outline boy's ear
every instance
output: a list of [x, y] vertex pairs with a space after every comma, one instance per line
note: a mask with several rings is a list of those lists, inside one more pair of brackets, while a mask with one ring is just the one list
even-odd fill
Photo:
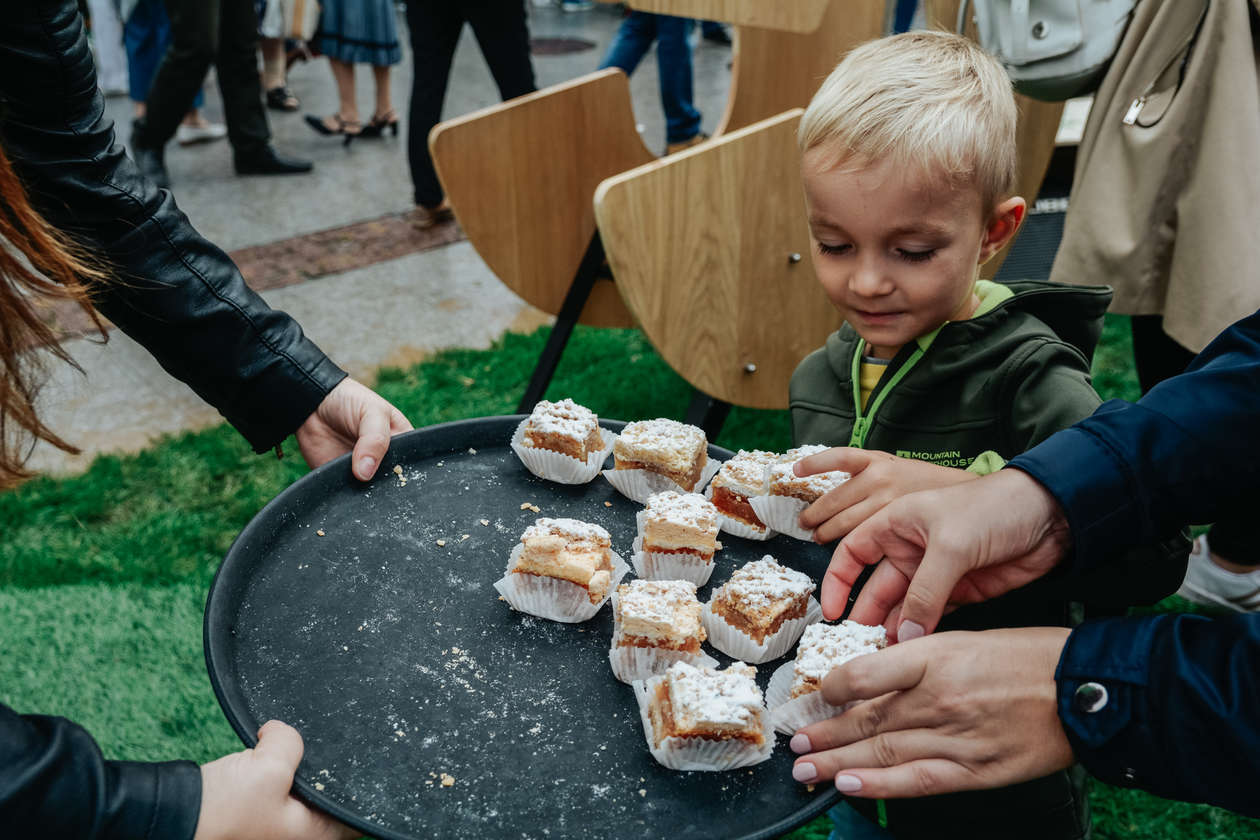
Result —
[[1027, 208], [1025, 200], [1019, 196], [1012, 196], [997, 205], [985, 230], [981, 244], [980, 263], [985, 263], [1010, 242], [1019, 229], [1026, 216]]

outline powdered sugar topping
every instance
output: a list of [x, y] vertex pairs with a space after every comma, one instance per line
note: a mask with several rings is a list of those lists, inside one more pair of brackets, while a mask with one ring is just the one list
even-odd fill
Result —
[[714, 480], [714, 486], [726, 486], [731, 490], [745, 496], [764, 495], [766, 491], [768, 470], [777, 460], [779, 456], [775, 453], [759, 450], [748, 451], [740, 449], [734, 457], [724, 463]]
[[752, 609], [765, 609], [778, 602], [801, 598], [813, 592], [816, 587], [812, 580], [804, 574], [781, 565], [773, 557], [766, 555], [761, 560], [751, 561], [736, 571], [727, 583], [722, 586], [720, 593], [736, 600]]
[[609, 532], [600, 526], [574, 519], [564, 518], [540, 518], [525, 530], [521, 537], [522, 542], [528, 539], [534, 539], [551, 535], [560, 535], [572, 540], [587, 540], [597, 542], [601, 544], [609, 544], [611, 539]]
[[533, 408], [527, 426], [541, 433], [562, 435], [580, 440], [588, 438], [598, 425], [597, 414], [567, 398], [556, 402], [541, 401]]
[[656, 453], [660, 461], [681, 463], [693, 461], [703, 449], [706, 443], [705, 435], [701, 428], [665, 418], [633, 422], [626, 425], [618, 438], [615, 450], [620, 457], [633, 458], [635, 450], [646, 450]]
[[696, 493], [684, 494], [673, 491], [666, 491], [650, 496], [647, 501], [646, 515], [652, 519], [688, 526], [699, 530], [716, 532], [718, 528], [718, 512], [716, 507], [701, 495]]
[[827, 451], [829, 447], [821, 445], [806, 445], [788, 451], [778, 458], [777, 462], [770, 466], [768, 476], [770, 484], [788, 484], [803, 488], [814, 495], [821, 495], [850, 479], [850, 474], [843, 471], [829, 471], [806, 477], [797, 477], [793, 470], [795, 463], [809, 456]]
[[679, 611], [693, 605], [697, 617], [699, 613], [699, 604], [696, 598], [696, 585], [688, 581], [676, 580], [664, 581], [634, 580], [618, 587], [618, 600], [619, 608], [624, 616], [654, 623], [674, 624]]
[[841, 624], [831, 625], [816, 623], [806, 628], [800, 642], [795, 663], [795, 672], [798, 677], [820, 680], [833, 668], [856, 657], [887, 647], [887, 635], [883, 626], [869, 626], [845, 619]]
[[678, 728], [685, 731], [702, 725], [737, 726], [747, 727], [757, 722], [763, 706], [763, 696], [755, 681], [755, 668], [740, 662], [733, 663], [723, 672], [678, 661], [666, 671], [674, 720]]

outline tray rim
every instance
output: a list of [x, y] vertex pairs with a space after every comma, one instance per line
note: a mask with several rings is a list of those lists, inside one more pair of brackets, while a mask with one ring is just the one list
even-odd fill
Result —
[[[223, 594], [218, 597], [220, 580], [240, 545], [262, 527], [261, 522], [269, 511], [283, 506], [287, 496], [295, 495], [299, 486], [340, 471], [345, 483], [361, 486], [368, 484], [353, 477], [348, 466], [351, 453], [346, 453], [300, 477], [284, 488], [257, 512], [234, 539], [215, 573], [207, 594], [203, 618], [203, 651], [208, 676], [217, 701], [226, 718], [247, 749], [257, 745], [256, 728], [266, 721], [248, 724], [220, 678], [218, 669], [228, 664], [215, 652], [222, 634], [230, 631], [222, 627], [216, 608], [222, 608]], [[293, 791], [308, 804], [354, 829], [381, 840], [418, 840], [418, 835], [401, 833], [372, 823], [316, 790], [308, 781], [295, 775]], [[775, 823], [731, 840], [771, 840], [809, 821], [845, 798], [831, 785], [823, 785], [827, 789], [802, 808]], [[501, 425], [511, 432], [528, 414], [483, 416], [439, 423], [405, 432], [391, 439], [391, 453], [398, 439], [416, 436], [428, 437], [458, 431], [463, 427], [484, 431], [488, 426], [492, 431]], [[731, 458], [735, 452], [710, 442], [708, 446], [710, 457]], [[622, 429], [628, 421], [600, 418], [600, 425], [615, 432]], [[388, 453], [380, 465], [375, 480], [389, 467], [390, 457]]]

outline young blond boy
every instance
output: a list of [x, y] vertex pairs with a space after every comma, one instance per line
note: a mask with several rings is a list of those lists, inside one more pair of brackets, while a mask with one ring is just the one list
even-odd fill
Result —
[[[1002, 285], [979, 279], [980, 268], [1015, 236], [1027, 210], [1024, 199], [1014, 195], [1016, 106], [1010, 83], [1001, 65], [966, 38], [935, 32], [915, 32], [870, 42], [853, 50], [827, 79], [802, 118], [799, 132], [802, 170], [817, 277], [847, 324], [796, 368], [789, 391], [795, 442], [841, 446], [809, 460], [802, 471], [845, 469], [855, 477], [807, 509], [800, 519], [822, 543], [842, 536], [889, 501], [908, 492], [972, 480], [1094, 411], [1100, 402], [1090, 383], [1090, 360], [1111, 294], [1105, 287], [1068, 287], [1030, 280]], [[1085, 838], [1089, 833], [1088, 804], [1078, 772], [1063, 772], [1012, 788], [886, 803], [887, 827], [897, 837]], [[1157, 600], [1175, 590], [1184, 571], [1187, 542], [1138, 551], [1132, 563], [1142, 574], [1077, 581], [1049, 580], [953, 614], [941, 629], [970, 629], [1067, 623], [1069, 598], [1114, 607]], [[903, 625], [901, 640], [917, 635]]]

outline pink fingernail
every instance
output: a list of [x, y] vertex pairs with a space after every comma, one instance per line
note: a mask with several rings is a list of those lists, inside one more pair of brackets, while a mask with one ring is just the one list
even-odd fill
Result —
[[796, 733], [789, 742], [789, 747], [794, 753], [801, 754], [812, 752], [812, 748], [808, 736], [802, 733]]
[[861, 790], [862, 784], [860, 779], [851, 775], [841, 774], [835, 777], [835, 786], [838, 791], [842, 793], [854, 793]]
[[793, 768], [792, 773], [794, 780], [804, 783], [811, 782], [817, 778], [817, 770], [814, 764], [809, 762], [803, 762], [796, 764]]
[[359, 474], [365, 478], [369, 478], [374, 474], [377, 463], [375, 459], [370, 456], [365, 456], [359, 460]]
[[899, 643], [923, 637], [925, 634], [924, 628], [919, 624], [910, 620], [902, 621], [898, 628], [897, 635]]

